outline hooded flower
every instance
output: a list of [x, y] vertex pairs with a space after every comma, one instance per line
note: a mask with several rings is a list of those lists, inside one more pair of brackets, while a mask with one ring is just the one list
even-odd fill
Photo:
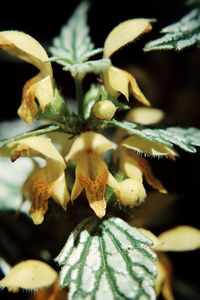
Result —
[[[66, 157], [66, 161], [72, 160], [76, 162], [76, 176], [71, 195], [71, 200], [73, 201], [79, 196], [83, 189], [85, 189], [86, 193], [90, 206], [94, 211], [99, 218], [103, 217], [105, 215], [106, 209], [105, 191], [106, 185], [109, 185], [114, 191], [118, 199], [123, 205], [132, 199], [132, 207], [134, 204], [134, 199], [136, 203], [139, 199], [134, 196], [137, 188], [132, 180], [126, 180], [119, 182], [115, 179], [109, 171], [107, 166], [102, 157], [108, 150], [115, 148], [115, 145], [102, 135], [98, 133], [94, 132], [86, 132], [78, 136], [74, 142], [67, 156]], [[145, 192], [142, 188], [142, 197]]]
[[38, 107], [35, 101], [36, 97], [42, 112], [46, 109], [45, 108], [51, 101], [54, 95], [54, 89], [52, 69], [51, 64], [46, 62], [48, 58], [47, 54], [43, 47], [33, 38], [29, 35], [22, 32], [16, 31], [2, 31], [0, 34], [0, 46], [7, 52], [33, 65], [40, 70], [39, 74], [38, 74], [26, 82], [23, 89], [21, 106], [19, 107], [18, 112], [19, 115], [26, 123], [31, 124], [35, 118], [38, 112]]
[[[140, 155], [151, 156], [161, 156], [170, 157], [172, 160], [177, 154], [175, 150], [167, 146], [154, 141], [148, 140], [138, 135], [134, 134], [129, 136], [129, 132], [127, 130], [119, 129], [117, 133], [116, 140], [119, 145], [117, 153], [117, 157], [119, 161], [119, 168], [122, 173], [127, 177], [132, 179], [139, 185], [143, 185], [143, 176], [144, 176], [148, 184], [163, 194], [167, 192], [160, 181], [154, 175], [148, 160]], [[130, 122], [132, 121], [137, 122], [141, 124], [150, 124], [159, 122], [163, 117], [163, 113], [161, 110], [149, 108], [135, 108], [137, 109], [130, 110], [125, 119]]]
[[152, 247], [157, 253], [158, 257], [157, 266], [158, 270], [158, 274], [156, 279], [155, 286], [157, 294], [163, 293], [162, 294], [165, 300], [174, 300], [172, 289], [172, 285], [173, 269], [170, 259], [163, 252], [169, 251], [178, 252], [195, 250], [200, 249], [200, 230], [197, 229], [190, 226], [178, 226], [162, 233], [157, 237], [151, 232], [142, 228], [140, 230], [143, 234], [152, 240], [154, 244]]
[[3, 288], [7, 287], [9, 291], [15, 293], [22, 289], [31, 290], [33, 291], [42, 289], [50, 286], [54, 284], [58, 279], [58, 273], [54, 270], [47, 264], [41, 261], [37, 260], [28, 260], [19, 263], [12, 268], [9, 272], [0, 282], [0, 287]]
[[162, 193], [167, 193], [166, 189], [163, 186], [159, 179], [156, 178], [153, 173], [150, 165], [148, 161], [144, 158], [138, 155], [132, 151], [123, 147], [120, 147], [119, 154], [119, 167], [122, 173], [127, 177], [132, 179], [139, 184], [143, 184], [143, 176], [144, 176], [148, 184], [152, 186], [155, 189]]
[[23, 189], [23, 194], [24, 198], [29, 197], [31, 201], [31, 205], [30, 214], [35, 224], [39, 224], [42, 223], [45, 214], [48, 208], [48, 199], [51, 197], [60, 205], [65, 209], [66, 205], [69, 200], [69, 194], [67, 188], [64, 170], [65, 170], [66, 166], [63, 159], [49, 139], [47, 139], [40, 137], [32, 137], [12, 142], [7, 145], [10, 150], [11, 161], [17, 160], [16, 159], [21, 156], [38, 156], [46, 159], [46, 166], [42, 167], [36, 166], [24, 184]]
[[[122, 47], [138, 38], [142, 34], [151, 30], [150, 20], [146, 19], [133, 19], [121, 23], [116, 27], [112, 30], [106, 39], [104, 46], [104, 58], [109, 58], [118, 50]], [[115, 95], [119, 92], [125, 96], [128, 101], [129, 99], [129, 95], [131, 94], [140, 102], [145, 105], [149, 106], [150, 104], [146, 98], [141, 91], [133, 75], [121, 69], [111, 66], [104, 74], [104, 84], [107, 91], [110, 95]]]

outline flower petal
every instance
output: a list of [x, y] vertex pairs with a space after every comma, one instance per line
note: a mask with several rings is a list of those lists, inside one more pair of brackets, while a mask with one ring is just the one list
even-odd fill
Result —
[[177, 152], [173, 149], [163, 144], [160, 144], [160, 143], [148, 140], [140, 136], [136, 135], [132, 135], [122, 141], [121, 144], [123, 146], [129, 149], [131, 149], [137, 152], [138, 153], [144, 154], [148, 154], [154, 156], [167, 156], [171, 157], [178, 156]]
[[137, 156], [138, 155], [134, 154], [134, 158], [139, 161], [138, 162], [145, 178], [148, 184], [161, 193], [167, 193], [167, 191], [164, 187], [159, 179], [154, 176], [156, 175], [154, 175], [150, 165], [148, 161], [145, 158]]
[[111, 66], [104, 74], [104, 84], [107, 91], [110, 95], [115, 95], [119, 92], [125, 96], [128, 101], [129, 101], [129, 93], [133, 95], [138, 101], [145, 105], [149, 106], [150, 104], [149, 102], [141, 91], [134, 77], [129, 73], [125, 71], [115, 67]]
[[156, 236], [150, 231], [143, 228], [138, 228], [139, 231], [153, 242], [153, 246], [150, 246], [154, 249], [161, 244], [161, 242], [158, 238], [157, 236]]
[[48, 103], [50, 103], [53, 98], [54, 92], [54, 87], [52, 69], [50, 63], [45, 63], [48, 59], [47, 53], [44, 49], [35, 39], [28, 35], [22, 32], [16, 31], [2, 31], [0, 34], [0, 46], [9, 53], [16, 56], [25, 61], [28, 62], [36, 67], [40, 70], [39, 74], [30, 80], [25, 83], [23, 90], [22, 99], [22, 103], [18, 111], [19, 115], [26, 123], [31, 124], [35, 118], [38, 112], [38, 108], [35, 99], [36, 97], [38, 101], [43, 112]]
[[129, 178], [131, 178], [137, 181], [143, 182], [143, 176], [142, 171], [139, 164], [137, 159], [134, 159], [133, 153], [121, 147], [120, 146], [119, 155], [119, 166], [122, 173]]
[[108, 178], [108, 170], [106, 165], [102, 159], [95, 154], [97, 153], [87, 154], [80, 152], [77, 158], [76, 176], [74, 185], [72, 190], [71, 197], [72, 201], [76, 199], [80, 194], [83, 188], [85, 189], [87, 198], [89, 202], [90, 206], [94, 211], [98, 217], [102, 218], [105, 214], [106, 206], [106, 202], [104, 196], [106, 186]]
[[161, 242], [161, 244], [156, 247], [155, 250], [160, 251], [188, 251], [198, 249], [200, 248], [200, 230], [197, 229], [189, 226], [179, 226], [162, 233], [158, 237]]
[[153, 173], [150, 165], [146, 159], [134, 153], [134, 152], [127, 149], [125, 150], [122, 149], [120, 152], [120, 167], [121, 171], [125, 173], [126, 176], [130, 178], [135, 179], [142, 182], [142, 176], [144, 175], [145, 178], [148, 184], [150, 185], [161, 193], [167, 193], [166, 189], [163, 186], [160, 180], [155, 177]]
[[104, 48], [104, 57], [108, 59], [111, 55], [122, 47], [131, 42], [137, 38], [142, 34], [146, 32], [149, 32], [152, 28], [149, 19], [130, 19], [132, 20], [128, 20], [121, 23], [112, 30], [107, 37], [105, 41]]
[[[14, 141], [9, 143], [8, 146], [12, 151], [13, 149], [13, 160], [24, 154], [25, 154], [29, 156], [31, 154], [31, 150], [38, 154], [36, 155], [39, 156], [45, 157], [45, 158], [53, 161], [63, 169], [65, 169], [66, 166], [64, 160], [60, 154], [58, 152], [53, 144], [52, 144], [50, 139], [45, 138], [41, 137], [38, 137], [34, 136], [36, 137], [31, 137], [19, 140]], [[14, 153], [16, 154], [16, 158], [14, 157]]]
[[164, 299], [167, 300], [174, 300], [172, 288], [172, 266], [171, 262], [168, 257], [164, 254], [162, 253], [158, 253], [158, 257], [157, 266], [158, 274], [155, 281], [155, 287], [157, 295], [159, 295], [161, 292], [162, 294]]
[[48, 190], [48, 185], [46, 179], [44, 168], [40, 170], [40, 169], [36, 168], [27, 179], [24, 184], [22, 189], [23, 191], [23, 198], [25, 198], [29, 195], [31, 202], [31, 207], [29, 211], [29, 213], [35, 225], [38, 225], [42, 223], [44, 219], [44, 216], [48, 209], [48, 200], [50, 196], [50, 194]]
[[144, 125], [155, 124], [161, 121], [164, 117], [164, 112], [161, 110], [156, 108], [144, 107], [137, 107], [139, 108], [130, 109], [125, 118], [125, 120], [135, 122]]
[[20, 263], [14, 266], [10, 271], [0, 282], [0, 287], [4, 288], [7, 287], [9, 291], [14, 292], [18, 292], [22, 287], [22, 289], [33, 290], [41, 289], [47, 287], [51, 285], [57, 280], [58, 276], [57, 272], [44, 262], [36, 260], [28, 260]]
[[23, 193], [24, 197], [30, 197], [32, 204], [30, 211], [30, 214], [35, 224], [40, 224], [43, 222], [44, 216], [48, 208], [48, 199], [51, 197], [60, 205], [65, 209], [68, 202], [70, 198], [67, 187], [66, 182], [65, 175], [64, 171], [66, 167], [65, 163], [63, 159], [49, 139], [47, 139], [40, 137], [32, 137], [9, 143], [8, 147], [11, 148], [11, 156], [13, 160], [14, 160], [23, 155], [34, 156], [40, 156], [45, 158], [47, 162], [46, 166], [42, 168], [37, 167], [33, 172], [28, 178], [25, 183], [23, 189]]
[[13, 55], [14, 55], [34, 65], [40, 69], [41, 63], [49, 59], [46, 52], [39, 42], [38, 42], [33, 38], [29, 35], [23, 32], [11, 30], [9, 31], [1, 31], [0, 34], [0, 47], [2, 47], [8, 52]]
[[100, 156], [107, 152], [109, 150], [115, 148], [115, 144], [111, 142], [101, 134], [94, 132], [90, 131], [81, 134], [77, 137], [72, 146], [70, 150], [68, 155], [66, 157], [66, 161], [70, 160], [68, 159], [76, 160], [77, 154], [79, 157], [79, 153], [83, 151], [86, 153], [90, 153], [94, 152]]

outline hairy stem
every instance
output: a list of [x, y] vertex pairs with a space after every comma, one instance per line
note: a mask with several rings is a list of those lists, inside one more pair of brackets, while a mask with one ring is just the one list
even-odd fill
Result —
[[76, 98], [78, 105], [78, 113], [80, 117], [83, 117], [84, 113], [83, 100], [83, 80], [78, 78], [75, 78], [76, 94]]

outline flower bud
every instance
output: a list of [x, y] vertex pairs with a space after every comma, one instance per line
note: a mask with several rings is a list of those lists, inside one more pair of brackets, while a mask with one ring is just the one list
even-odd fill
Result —
[[144, 200], [146, 196], [146, 192], [142, 183], [143, 182], [137, 181], [129, 178], [124, 180], [119, 184], [120, 189], [118, 190], [116, 194], [120, 203], [125, 206], [133, 207], [136, 206], [140, 205]]
[[92, 111], [96, 118], [103, 120], [107, 120], [107, 121], [112, 119], [116, 111], [116, 107], [115, 106], [111, 101], [107, 100], [100, 100], [93, 106]]

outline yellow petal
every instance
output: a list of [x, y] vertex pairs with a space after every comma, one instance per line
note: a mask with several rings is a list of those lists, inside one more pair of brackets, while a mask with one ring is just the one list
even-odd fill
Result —
[[22, 32], [16, 31], [2, 31], [0, 34], [0, 46], [9, 53], [16, 56], [25, 61], [33, 65], [39, 69], [40, 73], [25, 83], [23, 90], [22, 99], [22, 103], [18, 111], [19, 115], [26, 123], [30, 124], [35, 118], [38, 112], [38, 108], [35, 99], [36, 97], [43, 112], [48, 103], [50, 103], [53, 98], [54, 90], [53, 76], [52, 71], [51, 64], [45, 62], [48, 58], [47, 54], [43, 47], [32, 37]]
[[103, 160], [100, 159], [96, 153], [87, 154], [80, 152], [77, 158], [77, 162], [75, 183], [74, 184], [71, 195], [71, 201], [75, 200], [81, 192], [83, 188], [85, 189], [87, 198], [89, 202], [90, 206], [94, 211], [97, 216], [101, 218], [105, 215], [106, 206], [106, 202], [104, 196], [106, 186], [108, 178], [108, 170], [106, 165]]
[[161, 244], [157, 247], [156, 248], [157, 251], [188, 251], [198, 249], [200, 248], [200, 230], [197, 229], [189, 226], [179, 226], [162, 233], [158, 237], [161, 242]]
[[45, 158], [47, 162], [46, 166], [41, 169], [37, 167], [34, 171], [28, 178], [25, 183], [23, 189], [23, 194], [25, 198], [28, 197], [30, 198], [32, 204], [29, 212], [35, 224], [42, 224], [44, 217], [44, 215], [48, 209], [48, 199], [51, 197], [60, 205], [65, 209], [68, 202], [70, 198], [67, 187], [64, 171], [66, 167], [64, 160], [50, 140], [40, 137], [32, 137], [9, 143], [8, 147], [11, 149], [11, 156], [13, 160], [14, 160], [23, 155], [34, 156], [40, 156]]
[[104, 57], [107, 58], [109, 57], [120, 48], [133, 41], [137, 38], [142, 34], [146, 32], [149, 32], [152, 28], [150, 24], [150, 20], [146, 19], [132, 19], [121, 23], [112, 30], [107, 37], [104, 46]]
[[176, 151], [169, 147], [165, 145], [161, 144], [157, 142], [148, 140], [140, 136], [136, 135], [131, 135], [131, 136], [122, 141], [121, 145], [129, 149], [131, 149], [139, 153], [143, 154], [143, 153], [152, 155], [153, 156], [166, 156], [173, 157], [178, 155]]
[[150, 165], [148, 161], [146, 159], [135, 154], [133, 154], [133, 158], [137, 160], [139, 164], [145, 178], [148, 184], [161, 193], [167, 193], [167, 191], [164, 187], [159, 179], [154, 176], [156, 175], [154, 175]]
[[159, 295], [161, 292], [162, 294], [164, 299], [167, 300], [174, 300], [172, 288], [172, 267], [171, 263], [169, 259], [166, 255], [162, 253], [158, 253], [158, 257], [157, 266], [158, 274], [155, 281], [155, 287], [157, 295]]
[[120, 152], [120, 170], [128, 177], [142, 182], [142, 176], [144, 175], [145, 178], [148, 184], [150, 185], [161, 193], [167, 193], [166, 189], [163, 186], [160, 180], [155, 177], [153, 173], [150, 165], [146, 159], [134, 153], [134, 152], [127, 149], [123, 150], [123, 148]]
[[73, 201], [78, 198], [78, 197], [81, 193], [83, 189], [83, 187], [80, 181], [80, 177], [82, 173], [83, 169], [78, 165], [77, 165], [75, 173], [75, 182], [74, 182], [71, 194], [71, 201]]
[[121, 147], [120, 146], [119, 155], [119, 163], [120, 171], [126, 176], [142, 183], [143, 179], [143, 176], [142, 171], [140, 167], [140, 165], [137, 159], [133, 159], [136, 158], [132, 155], [132, 151], [131, 153], [125, 149]]
[[70, 150], [68, 155], [66, 157], [66, 161], [70, 160], [68, 159], [76, 160], [77, 155], [79, 155], [79, 153], [83, 151], [86, 153], [90, 153], [94, 152], [100, 156], [104, 154], [109, 150], [115, 148], [115, 144], [111, 142], [101, 134], [94, 132], [90, 131], [81, 134], [77, 137], [72, 146]]
[[94, 181], [92, 180], [88, 177], [81, 176], [80, 178], [80, 182], [83, 187], [84, 187], [86, 191], [86, 195], [89, 202], [90, 207], [94, 210], [95, 214], [100, 218], [101, 218], [105, 215], [106, 211], [106, 202], [104, 196], [108, 175], [108, 172], [105, 168], [96, 178]]
[[139, 108], [130, 109], [125, 118], [125, 120], [134, 122], [145, 125], [154, 124], [155, 124], [161, 121], [164, 117], [164, 112], [161, 110], [156, 108], [142, 107], [137, 107]]
[[45, 138], [41, 137], [38, 137], [34, 136], [36, 137], [31, 137], [15, 141], [8, 144], [8, 147], [14, 151], [18, 156], [25, 154], [29, 156], [29, 150], [35, 152], [39, 156], [43, 156], [47, 159], [54, 161], [57, 164], [64, 169], [66, 168], [64, 160], [60, 154], [58, 152], [53, 144], [52, 144], [50, 139]]
[[1, 31], [0, 34], [0, 46], [2, 47], [8, 52], [24, 60], [29, 62], [39, 68], [40, 64], [45, 61], [49, 59], [46, 52], [39, 42], [38, 42], [33, 38], [29, 35], [23, 32], [11, 30], [9, 31]]
[[137, 228], [139, 231], [153, 242], [153, 246], [151, 246], [154, 250], [155, 248], [156, 247], [161, 244], [161, 242], [158, 238], [157, 236], [156, 236], [150, 231], [143, 228]]
[[[63, 171], [56, 179], [57, 180], [52, 181], [49, 185], [49, 189], [51, 197], [60, 205], [65, 209], [66, 209], [66, 206], [70, 199], [70, 196], [67, 188], [65, 174]], [[53, 171], [50, 168], [49, 172]]]
[[125, 96], [128, 101], [129, 101], [129, 94], [131, 94], [140, 102], [145, 105], [149, 106], [150, 104], [149, 102], [141, 91], [134, 77], [129, 73], [125, 71], [115, 67], [111, 67], [105, 72], [104, 77], [104, 84], [107, 91], [110, 95], [115, 95], [119, 92]]
[[26, 82], [23, 89], [22, 98], [22, 102], [18, 110], [18, 113], [21, 119], [25, 120], [27, 124], [31, 124], [36, 117], [38, 112], [38, 107], [35, 101], [35, 98], [37, 98], [39, 104], [42, 111], [43, 112], [48, 104], [50, 103], [53, 97], [53, 92], [52, 79], [48, 74], [45, 78], [42, 73], [39, 73], [39, 74], [30, 80]]
[[20, 288], [21, 289], [34, 290], [41, 289], [47, 287], [51, 285], [57, 280], [58, 276], [57, 272], [44, 262], [36, 260], [28, 260], [20, 263], [13, 267], [7, 275], [0, 282], [0, 287], [4, 288], [7, 287], [9, 291], [14, 292], [18, 292]]
[[48, 209], [48, 200], [50, 196], [49, 190], [48, 189], [48, 185], [45, 172], [46, 168], [38, 169], [40, 168], [36, 167], [33, 172], [29, 175], [22, 188], [23, 198], [30, 197], [31, 203], [31, 207], [29, 211], [29, 213], [35, 225], [38, 225], [42, 223], [44, 219], [44, 216]]

